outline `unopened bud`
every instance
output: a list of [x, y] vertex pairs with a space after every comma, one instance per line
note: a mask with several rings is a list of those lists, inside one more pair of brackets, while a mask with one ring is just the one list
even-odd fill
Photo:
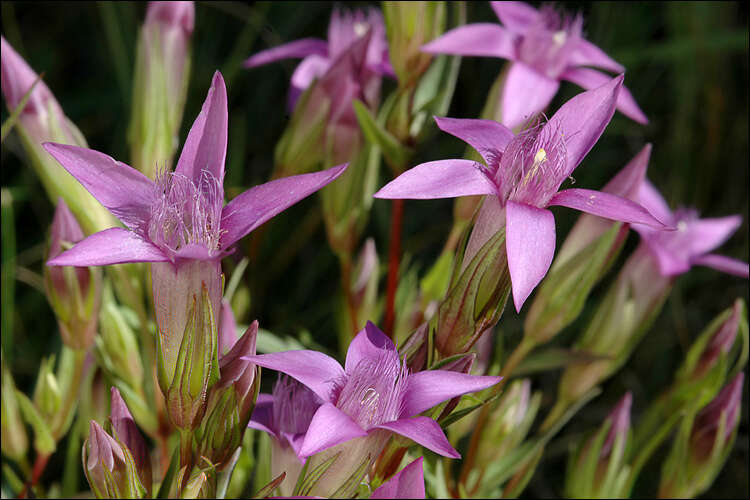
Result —
[[[73, 349], [86, 350], [92, 345], [96, 334], [101, 292], [101, 269], [94, 267], [44, 266], [44, 280], [47, 297], [56, 315], [63, 342]], [[47, 260], [54, 258], [65, 250], [65, 246], [82, 240], [84, 236], [80, 226], [62, 198], [59, 198], [50, 232], [50, 239]]]
[[149, 498], [151, 494], [152, 478], [151, 462], [148, 448], [125, 402], [116, 388], [112, 386], [111, 393], [111, 413], [109, 418], [112, 429], [112, 434], [116, 440], [125, 445], [132, 455], [137, 473], [142, 484]]
[[173, 156], [178, 144], [178, 137], [186, 95], [190, 66], [190, 41], [194, 27], [195, 12], [193, 2], [189, 1], [149, 1], [145, 22], [141, 30], [137, 51], [134, 80], [132, 119], [129, 131], [129, 139], [134, 167], [150, 178], [155, 179], [158, 168], [171, 169]]
[[146, 491], [138, 476], [132, 454], [129, 450], [104, 431], [100, 425], [92, 420], [90, 424], [90, 430], [88, 438], [84, 443], [82, 457], [85, 474], [93, 492], [97, 498], [144, 498]]
[[0, 440], [3, 454], [18, 462], [23, 460], [28, 450], [28, 438], [23, 420], [22, 420], [18, 402], [16, 398], [16, 391], [13, 379], [10, 372], [3, 362], [2, 369], [2, 398], [0, 398], [1, 412], [0, 426], [2, 439]]
[[[61, 196], [84, 227], [84, 231], [88, 234], [112, 227], [116, 224], [114, 217], [41, 146], [45, 141], [87, 147], [86, 142], [82, 134], [64, 114], [62, 109], [45, 83], [41, 81], [36, 84], [15, 126], [30, 163], [40, 178], [50, 200], [55, 203]], [[21, 102], [38, 77], [32, 69], [4, 38], [0, 36], [2, 44], [2, 58], [0, 63], [2, 75], [2, 90], [8, 109], [12, 112]]]
[[111, 374], [121, 379], [133, 388], [141, 388], [143, 381], [143, 368], [136, 335], [126, 320], [122, 312], [112, 297], [111, 290], [107, 289], [104, 294], [104, 302], [100, 315], [100, 335], [97, 339], [97, 354], [103, 358], [103, 364]]
[[62, 401], [62, 396], [58, 382], [54, 372], [55, 357], [53, 356], [42, 361], [33, 397], [34, 404], [44, 416], [51, 417], [56, 416], [61, 407]]

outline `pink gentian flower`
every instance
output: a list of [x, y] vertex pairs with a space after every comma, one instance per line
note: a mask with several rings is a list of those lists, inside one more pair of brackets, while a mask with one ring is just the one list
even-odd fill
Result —
[[44, 143], [45, 149], [102, 204], [129, 229], [113, 228], [93, 234], [70, 249], [49, 261], [47, 265], [94, 266], [134, 262], [151, 262], [154, 302], [165, 371], [160, 370], [160, 381], [164, 390], [171, 384], [180, 345], [193, 298], [199, 302], [205, 286], [213, 311], [213, 318], [218, 318], [221, 299], [221, 279], [220, 260], [237, 241], [279, 213], [337, 178], [347, 166], [342, 165], [318, 172], [278, 179], [249, 189], [225, 205], [223, 185], [228, 126], [226, 89], [222, 75], [217, 71], [203, 106], [189, 133], [174, 172], [164, 172], [155, 182], [136, 170], [100, 152], [80, 147], [51, 143]]
[[722, 244], [738, 229], [742, 222], [741, 216], [737, 215], [718, 218], [699, 219], [697, 210], [686, 208], [679, 208], [673, 212], [661, 195], [647, 179], [641, 186], [638, 195], [639, 202], [661, 221], [675, 227], [675, 231], [664, 232], [639, 224], [632, 226], [640, 235], [649, 251], [657, 262], [660, 273], [664, 276], [675, 276], [686, 272], [694, 265], [707, 266], [723, 272], [741, 277], [748, 278], [750, 267], [746, 262], [720, 255], [708, 253]]
[[[621, 74], [625, 69], [596, 46], [582, 37], [582, 16], [564, 17], [551, 6], [547, 5], [538, 10], [523, 2], [507, 2], [497, 1], [490, 4], [503, 25], [488, 23], [470, 24], [456, 28], [424, 46], [422, 50], [429, 53], [497, 57], [513, 61], [508, 71], [501, 99], [502, 123], [513, 129], [546, 108], [557, 92], [561, 80], [568, 80], [586, 89], [596, 88], [607, 82], [611, 76], [586, 66], [593, 66]], [[624, 86], [617, 98], [617, 109], [636, 122], [644, 124], [648, 121], [629, 91]]]
[[493, 234], [505, 226], [507, 257], [515, 306], [518, 312], [531, 292], [546, 274], [552, 261], [555, 247], [555, 224], [553, 214], [545, 208], [552, 205], [564, 206], [610, 219], [631, 223], [637, 222], [662, 228], [662, 224], [640, 205], [621, 196], [587, 189], [568, 189], [558, 192], [559, 187], [572, 173], [596, 142], [611, 119], [623, 78], [622, 74], [602, 86], [578, 95], [563, 105], [547, 123], [527, 130], [516, 136], [506, 127], [492, 120], [434, 118], [441, 129], [465, 141], [479, 152], [486, 162], [482, 165], [470, 160], [456, 159], [433, 161], [416, 166], [389, 183], [373, 196], [377, 198], [429, 199], [487, 194], [466, 250], [464, 265]]
[[366, 34], [370, 31], [370, 38], [366, 48], [361, 80], [367, 102], [376, 101], [379, 93], [379, 80], [382, 75], [394, 76], [389, 60], [384, 22], [381, 13], [371, 7], [366, 13], [360, 10], [351, 12], [334, 9], [329, 25], [327, 41], [315, 38], [308, 38], [297, 40], [257, 53], [245, 61], [244, 66], [249, 69], [287, 58], [304, 58], [292, 74], [289, 102], [290, 109], [294, 107], [300, 94], [310, 86], [315, 79], [319, 79], [328, 72], [336, 60]]
[[[356, 445], [341, 458], [355, 470], [368, 454], [374, 462], [391, 433], [397, 433], [441, 455], [453, 458], [461, 457], [450, 444], [436, 421], [419, 414], [453, 397], [482, 390], [498, 382], [500, 377], [476, 376], [451, 371], [437, 370], [409, 373], [391, 340], [369, 321], [350, 344], [343, 369], [335, 359], [314, 351], [301, 350], [250, 356], [247, 359], [260, 366], [282, 372], [298, 380], [323, 400], [312, 417], [299, 449], [298, 456], [309, 457], [346, 442], [357, 439]], [[337, 468], [335, 474], [347, 477], [351, 472]]]

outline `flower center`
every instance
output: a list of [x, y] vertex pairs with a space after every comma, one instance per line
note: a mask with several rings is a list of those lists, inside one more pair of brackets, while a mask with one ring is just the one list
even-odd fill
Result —
[[397, 352], [385, 352], [376, 362], [366, 359], [359, 362], [353, 371], [347, 378], [337, 399], [336, 406], [359, 424], [362, 428], [366, 430], [385, 422], [397, 420], [400, 415], [408, 373], [405, 365], [400, 362]]
[[157, 194], [151, 208], [151, 217], [148, 224], [148, 238], [168, 254], [173, 256], [181, 249], [192, 244], [201, 245], [211, 252], [219, 249], [221, 232], [220, 227], [221, 213], [223, 202], [223, 193], [217, 179], [205, 170], [197, 185], [193, 180], [181, 174], [169, 172], [158, 175], [156, 183]]
[[284, 432], [295, 434], [306, 432], [315, 413], [322, 403], [319, 397], [305, 386], [291, 377], [281, 375], [274, 386], [272, 393], [274, 402], [272, 410], [274, 423], [278, 432]]
[[522, 61], [546, 76], [556, 80], [567, 67], [570, 54], [575, 47], [576, 41], [581, 38], [582, 24], [582, 17], [578, 15], [572, 18], [568, 16], [563, 17], [550, 6], [542, 6], [537, 20], [526, 32], [519, 46], [519, 56]]
[[500, 187], [501, 202], [514, 201], [524, 203], [542, 208], [556, 192], [561, 182], [566, 163], [565, 141], [560, 132], [547, 124], [540, 124], [518, 134], [508, 145], [500, 158], [495, 180]]

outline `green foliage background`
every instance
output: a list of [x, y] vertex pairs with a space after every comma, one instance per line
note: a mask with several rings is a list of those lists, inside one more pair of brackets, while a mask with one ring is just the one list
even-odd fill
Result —
[[[705, 218], [741, 213], [744, 223], [719, 252], [748, 261], [748, 9], [735, 2], [685, 3], [680, 2], [572, 3], [564, 9], [584, 13], [587, 37], [627, 67], [625, 82], [651, 121], [645, 128], [617, 114], [575, 175], [577, 187], [599, 188], [647, 142], [655, 144], [648, 176], [673, 205], [695, 206]], [[310, 36], [325, 38], [331, 2], [289, 2], [263, 3], [197, 2], [191, 77], [181, 136], [182, 141], [202, 104], [213, 72], [219, 68], [226, 79], [230, 110], [226, 184], [230, 198], [248, 187], [267, 180], [272, 166], [273, 149], [287, 122], [286, 100], [288, 81], [297, 61], [287, 61], [252, 70], [243, 69], [240, 62], [253, 53], [279, 43]], [[135, 44], [145, 12], [145, 2], [2, 2], [2, 34], [45, 80], [68, 115], [78, 125], [92, 147], [128, 163], [126, 132], [129, 121]], [[650, 401], [666, 387], [691, 342], [711, 319], [739, 296], [748, 301], [748, 282], [698, 267], [679, 279], [658, 321], [623, 370], [605, 384], [603, 395], [588, 405], [550, 446], [525, 495], [547, 497], [561, 495], [568, 444], [582, 432], [596, 426], [626, 389], [634, 392], [634, 421]], [[278, 333], [295, 334], [307, 329], [316, 342], [336, 352], [333, 310], [338, 283], [338, 265], [325, 240], [317, 198], [311, 197], [270, 223], [259, 253], [245, 277], [252, 292], [249, 309], [237, 320], [245, 324], [257, 317], [263, 327]], [[13, 315], [13, 332], [3, 331], [3, 352], [21, 390], [31, 393], [41, 357], [61, 349], [56, 324], [41, 287], [44, 241], [54, 211], [33, 172], [26, 167], [18, 140], [12, 133], [2, 148], [2, 184], [13, 195], [12, 213], [3, 211], [3, 260], [14, 254], [18, 268], [13, 299], [3, 293], [3, 315]], [[452, 200], [406, 203], [403, 248], [423, 273], [438, 255], [452, 222]], [[505, 63], [498, 59], [464, 58], [449, 116], [462, 118], [477, 117], [491, 84]], [[748, 493], [748, 392], [746, 383], [740, 428], [735, 450], [706, 497], [746, 497]], [[420, 152], [416, 162], [462, 156], [464, 143], [437, 132]], [[388, 244], [389, 203], [376, 200], [368, 229], [383, 256]], [[665, 449], [645, 470], [635, 494], [653, 495]], [[520, 318], [508, 306], [499, 327], [511, 347], [520, 337]], [[467, 6], [467, 22], [497, 22], [488, 4], [471, 2]], [[545, 390], [544, 404], [552, 404], [559, 372], [536, 378], [535, 386]], [[559, 244], [575, 220], [576, 212], [557, 208]], [[568, 346], [586, 319], [586, 313], [555, 341]], [[568, 82], [552, 103], [550, 111], [580, 91]], [[606, 280], [595, 289], [591, 302], [598, 300], [610, 281]], [[634, 248], [638, 238], [631, 236], [621, 259]], [[252, 244], [252, 236], [236, 253], [242, 256]], [[390, 179], [388, 170], [381, 169], [381, 185]], [[384, 93], [394, 86], [388, 81]]]

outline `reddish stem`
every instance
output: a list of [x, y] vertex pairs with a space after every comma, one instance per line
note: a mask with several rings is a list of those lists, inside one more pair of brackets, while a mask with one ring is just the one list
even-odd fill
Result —
[[48, 462], [50, 455], [46, 455], [38, 454], [32, 469], [31, 477], [28, 483], [27, 482], [23, 489], [20, 493], [18, 498], [26, 498], [28, 493], [38, 482], [40, 480]]
[[393, 339], [393, 328], [395, 317], [395, 298], [398, 281], [398, 273], [400, 260], [401, 246], [401, 229], [403, 216], [404, 200], [395, 198], [392, 202], [391, 227], [389, 254], [389, 261], [386, 302], [386, 310], [384, 324], [384, 332]]

